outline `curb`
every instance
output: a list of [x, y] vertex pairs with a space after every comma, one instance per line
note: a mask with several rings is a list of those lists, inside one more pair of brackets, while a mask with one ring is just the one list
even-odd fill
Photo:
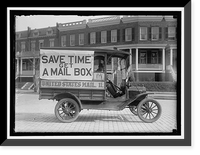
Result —
[[176, 100], [177, 97], [175, 92], [146, 92], [148, 93], [152, 93], [150, 94], [149, 95], [149, 96], [155, 99], [171, 100]]
[[159, 92], [151, 91], [147, 91], [147, 93], [158, 94], [165, 94], [170, 95], [168, 94], [175, 95], [176, 95], [176, 92]]
[[152, 98], [162, 100], [176, 100], [176, 96], [151, 96]]
[[16, 89], [15, 93], [18, 94], [40, 94], [36, 92], [33, 92], [35, 91], [31, 89], [27, 90], [20, 89]]

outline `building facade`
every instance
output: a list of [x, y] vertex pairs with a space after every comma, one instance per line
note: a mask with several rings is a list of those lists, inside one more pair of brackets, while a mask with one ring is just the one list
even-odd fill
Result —
[[16, 58], [15, 62], [16, 70], [16, 80], [18, 81], [25, 82], [29, 82], [33, 81], [33, 76], [37, 74], [39, 74], [39, 51], [41, 47], [53, 47], [58, 46], [58, 35], [57, 28], [55, 27], [51, 27], [39, 29], [36, 29], [32, 30], [28, 27], [27, 31], [16, 32], [16, 42], [15, 46]]
[[[29, 27], [27, 31], [16, 32], [16, 79], [19, 81], [29, 81], [33, 80], [33, 76], [36, 74], [39, 68], [39, 51], [40, 47], [74, 47], [72, 46], [84, 47], [115, 48], [129, 52], [131, 55], [128, 64], [134, 73], [136, 81], [171, 81], [170, 73], [172, 69], [176, 75], [177, 53], [177, 20], [170, 16], [111, 16], [111, 17], [92, 19], [86, 20], [67, 23], [57, 23], [55, 27], [51, 27], [31, 30]], [[117, 59], [113, 59], [107, 64], [109, 73], [112, 74], [116, 71]]]

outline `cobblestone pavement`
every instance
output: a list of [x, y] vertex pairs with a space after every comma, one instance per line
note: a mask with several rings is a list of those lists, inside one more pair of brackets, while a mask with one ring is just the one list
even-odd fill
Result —
[[132, 114], [129, 109], [125, 109], [121, 111], [94, 110], [82, 110], [79, 115], [78, 119], [74, 122], [70, 123], [62, 123], [55, 117], [54, 112], [54, 108], [57, 102], [49, 100], [38, 100], [38, 94], [26, 94], [16, 93], [15, 118], [15, 131], [18, 132], [65, 132], [69, 133], [71, 132], [86, 133], [91, 132], [96, 133], [107, 132], [118, 133], [122, 132], [126, 133], [126, 132], [130, 133], [141, 132], [172, 132], [173, 129], [176, 129], [176, 100], [158, 100], [162, 107], [162, 114], [159, 120], [153, 123], [145, 123], [140, 120], [139, 117]]

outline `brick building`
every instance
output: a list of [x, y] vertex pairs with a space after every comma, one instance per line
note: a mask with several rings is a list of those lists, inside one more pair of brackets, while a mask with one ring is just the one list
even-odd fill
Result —
[[39, 51], [40, 47], [51, 47], [58, 46], [58, 35], [57, 28], [55, 27], [51, 27], [39, 29], [37, 29], [31, 30], [28, 26], [28, 30], [24, 31], [16, 32], [16, 43], [15, 47], [16, 51], [16, 59], [15, 63], [16, 69], [16, 80], [19, 81], [27, 82], [29, 81], [33, 81], [33, 75], [38, 74], [39, 72]]
[[[34, 76], [37, 72], [39, 68], [38, 64], [39, 60], [39, 51], [40, 47], [69, 47], [73, 46], [84, 47], [90, 47], [109, 48], [113, 49], [114, 47], [131, 53], [131, 55], [128, 64], [132, 66], [132, 70], [134, 73], [136, 81], [172, 81], [169, 72], [173, 72], [176, 76], [177, 42], [176, 44], [177, 38], [176, 33], [177, 21], [171, 16], [111, 16], [111, 17], [92, 19], [80, 21], [77, 21], [69, 23], [57, 23], [55, 27], [51, 27], [31, 30], [29, 27], [26, 31], [16, 32], [16, 80], [21, 81], [32, 81]], [[108, 72], [112, 73], [116, 70], [117, 60], [114, 59], [108, 63]]]

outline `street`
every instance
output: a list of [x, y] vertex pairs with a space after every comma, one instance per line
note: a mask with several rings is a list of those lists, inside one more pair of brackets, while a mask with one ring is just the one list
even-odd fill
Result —
[[153, 123], [145, 123], [140, 120], [139, 117], [132, 114], [129, 109], [125, 109], [121, 111], [96, 110], [83, 110], [79, 113], [79, 117], [75, 122], [69, 123], [63, 123], [59, 121], [56, 117], [54, 113], [54, 109], [57, 101], [47, 100], [38, 100], [39, 95], [35, 93], [16, 93], [15, 114], [15, 132], [65, 132], [69, 133], [71, 132], [86, 133], [90, 132], [97, 133], [107, 132], [114, 133], [114, 132], [119, 133], [152, 132], [172, 132], [173, 129], [176, 129], [176, 100], [157, 100], [161, 105], [162, 109], [162, 113], [160, 119]]

